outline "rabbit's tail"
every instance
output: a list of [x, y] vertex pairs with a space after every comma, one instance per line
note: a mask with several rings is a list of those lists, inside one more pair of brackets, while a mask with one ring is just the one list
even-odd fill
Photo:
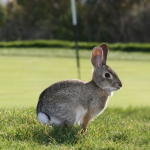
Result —
[[37, 120], [38, 118], [39, 122], [45, 125], [48, 124], [46, 125], [50, 124], [50, 118], [46, 113], [40, 112], [37, 114]]
[[39, 98], [39, 100], [36, 111], [37, 115], [37, 120], [38, 118], [39, 122], [45, 125], [47, 124], [47, 125], [51, 124], [60, 125], [62, 122], [63, 121], [58, 118], [51, 115], [47, 113], [42, 111], [41, 109], [42, 105], [42, 102]]
[[50, 124], [50, 120], [51, 120], [50, 116], [44, 112], [41, 111], [41, 107], [42, 105], [40, 99], [37, 106], [36, 114], [37, 112], [37, 118], [39, 121], [41, 123], [45, 125], [48, 124]]

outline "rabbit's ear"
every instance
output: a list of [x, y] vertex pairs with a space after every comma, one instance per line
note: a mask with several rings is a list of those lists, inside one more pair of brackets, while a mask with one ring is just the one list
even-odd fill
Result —
[[93, 48], [93, 49], [91, 57], [91, 61], [93, 65], [95, 68], [99, 67], [102, 61], [103, 52], [102, 51], [99, 47], [97, 47]]
[[103, 64], [107, 64], [106, 63], [107, 58], [108, 48], [106, 44], [103, 44], [99, 47], [102, 49], [103, 53], [103, 55], [102, 59], [103, 57], [102, 62]]

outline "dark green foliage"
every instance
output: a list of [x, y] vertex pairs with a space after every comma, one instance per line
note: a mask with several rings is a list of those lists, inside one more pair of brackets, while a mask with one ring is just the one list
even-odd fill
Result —
[[[75, 48], [75, 43], [73, 42], [67, 41], [49, 40], [36, 40], [32, 41], [20, 41], [4, 42], [0, 42], [0, 47], [45, 47], [62, 48]], [[111, 44], [109, 43], [105, 43], [109, 45], [108, 46], [110, 50], [121, 51], [126, 51], [130, 52], [133, 51], [150, 52], [150, 44], [146, 43], [145, 44], [139, 43], [130, 43], [126, 44], [120, 43]], [[91, 50], [92, 49], [96, 46], [99, 46], [103, 43], [93, 42], [79, 42], [79, 49], [87, 49]]]
[[[103, 0], [96, 1], [92, 0], [76, 0], [77, 15], [78, 29], [78, 35], [79, 41], [88, 41], [107, 42], [111, 43], [118, 42], [141, 42], [145, 43], [150, 41], [150, 1], [146, 0], [116, 0], [118, 1], [110, 0], [109, 1]], [[72, 24], [71, 4], [69, 0], [68, 1], [56, 0], [11, 0], [13, 1], [8, 1], [7, 5], [0, 10], [0, 40], [3, 41], [27, 40], [44, 39], [70, 40], [74, 40], [74, 28]]]

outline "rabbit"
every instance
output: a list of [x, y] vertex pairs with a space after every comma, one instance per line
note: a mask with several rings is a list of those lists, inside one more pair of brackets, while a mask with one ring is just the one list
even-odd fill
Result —
[[81, 129], [86, 133], [88, 123], [95, 117], [101, 114], [105, 109], [109, 98], [113, 92], [118, 90], [122, 87], [122, 83], [116, 73], [108, 66], [106, 64], [108, 49], [107, 44], [103, 44], [99, 47], [94, 47], [91, 56], [91, 61], [94, 66], [92, 76], [92, 81], [86, 82], [80, 80], [74, 79], [57, 82], [46, 89], [40, 95], [36, 111], [39, 122], [46, 125], [54, 124], [61, 127], [67, 126], [70, 127], [75, 126], [78, 122], [81, 126]]

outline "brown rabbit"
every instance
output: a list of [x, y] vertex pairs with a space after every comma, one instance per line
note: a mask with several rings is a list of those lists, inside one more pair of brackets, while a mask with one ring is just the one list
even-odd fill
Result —
[[70, 127], [74, 126], [78, 123], [80, 123], [83, 131], [86, 131], [89, 121], [96, 116], [102, 113], [106, 107], [109, 96], [111, 96], [113, 91], [115, 91], [121, 88], [122, 84], [116, 73], [112, 69], [106, 65], [106, 62], [108, 50], [107, 45], [103, 44], [99, 47], [95, 47], [92, 52], [91, 59], [92, 63], [94, 67], [93, 71], [92, 80], [86, 83], [80, 80], [69, 80], [57, 82], [46, 89], [41, 93], [37, 107], [37, 117], [40, 123], [45, 124], [54, 124], [62, 127], [66, 125]]

